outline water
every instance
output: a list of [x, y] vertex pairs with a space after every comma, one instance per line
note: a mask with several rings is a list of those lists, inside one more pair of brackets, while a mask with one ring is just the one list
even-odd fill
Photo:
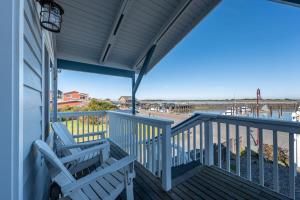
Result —
[[[278, 112], [273, 112], [272, 118], [269, 113], [260, 113], [260, 114], [259, 118], [272, 119], [278, 120], [282, 120], [291, 121], [292, 119], [291, 115], [293, 111], [294, 110], [284, 110], [282, 111], [282, 115], [280, 118]], [[195, 110], [194, 112], [208, 113], [215, 114], [221, 114], [225, 112], [227, 110], [223, 109], [212, 109], [210, 110]], [[248, 115], [246, 116], [250, 117], [254, 117], [257, 118], [251, 113]]]

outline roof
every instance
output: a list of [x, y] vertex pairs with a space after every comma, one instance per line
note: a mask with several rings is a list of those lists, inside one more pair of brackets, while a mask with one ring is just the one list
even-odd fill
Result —
[[132, 100], [132, 97], [130, 96], [122, 96], [118, 99], [121, 100], [119, 99], [124, 98], [126, 100]]
[[271, 0], [275, 2], [283, 3], [294, 6], [299, 7], [300, 7], [300, 0]]
[[153, 45], [157, 45], [155, 51], [147, 69], [146, 73], [158, 62], [192, 29], [221, 1], [219, 0], [155, 0], [151, 1], [147, 0], [125, 0], [103, 1], [91, 0], [93, 1], [71, 0], [56, 0], [65, 9], [61, 33], [56, 35], [56, 40], [57, 58], [63, 60], [73, 61], [101, 66], [124, 69], [139, 72], [146, 54]]
[[68, 91], [70, 92], [65, 92], [64, 94], [79, 93], [78, 91]]

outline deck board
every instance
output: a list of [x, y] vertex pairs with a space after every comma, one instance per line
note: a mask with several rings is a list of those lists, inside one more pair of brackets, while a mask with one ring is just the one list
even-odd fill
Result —
[[[248, 200], [258, 199], [262, 200], [267, 199], [281, 200], [282, 199], [289, 199], [289, 198], [257, 185], [234, 175], [228, 173], [215, 167], [201, 166], [194, 170], [194, 175], [185, 180], [181, 177], [176, 177], [182, 181], [176, 184], [171, 191], [167, 192], [163, 191], [159, 179], [152, 174], [139, 163], [135, 161], [135, 167], [136, 177], [134, 180], [134, 196], [136, 200], [142, 199], [145, 200], [168, 200], [175, 199], [173, 200], [198, 199], [210, 200], [227, 199], [250, 199]], [[120, 159], [127, 155], [126, 153], [115, 144], [111, 143], [111, 156], [117, 159]], [[126, 195], [124, 191], [118, 198], [120, 200], [126, 199]]]

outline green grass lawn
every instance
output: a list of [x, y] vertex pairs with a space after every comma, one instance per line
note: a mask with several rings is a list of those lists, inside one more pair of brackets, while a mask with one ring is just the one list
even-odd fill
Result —
[[[95, 132], [102, 131], [106, 131], [106, 124], [104, 123], [94, 124], [90, 123], [88, 124], [86, 120], [85, 122], [74, 120], [70, 120], [62, 122], [67, 125], [69, 131], [74, 135], [82, 135]], [[79, 142], [83, 142], [83, 138], [84, 140], [85, 141], [90, 141], [94, 140], [99, 139], [99, 136], [90, 136], [88, 137], [84, 137], [76, 139], [78, 143]]]

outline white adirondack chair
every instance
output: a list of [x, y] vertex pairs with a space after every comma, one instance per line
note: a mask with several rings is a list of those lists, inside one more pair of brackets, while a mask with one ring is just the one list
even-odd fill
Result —
[[59, 122], [56, 122], [52, 123], [52, 128], [56, 137], [55, 136], [56, 152], [59, 157], [63, 157], [75, 154], [80, 152], [88, 148], [91, 148], [95, 146], [99, 146], [100, 144], [101, 150], [96, 154], [90, 155], [83, 159], [68, 163], [67, 167], [69, 171], [73, 174], [74, 174], [94, 164], [99, 164], [104, 162], [109, 158], [110, 146], [108, 140], [104, 139], [100, 140], [81, 143], [77, 143], [66, 127], [66, 125]]
[[[103, 164], [90, 174], [81, 178], [76, 180], [64, 165], [64, 163], [73, 161], [85, 155], [84, 151], [66, 157], [60, 160], [57, 156], [47, 144], [40, 140], [34, 141], [34, 146], [41, 152], [45, 159], [52, 181], [57, 183], [61, 189], [63, 197], [68, 197], [75, 200], [107, 200], [116, 199], [125, 188], [127, 199], [134, 199], [133, 192], [133, 178], [135, 177], [134, 166], [135, 157], [129, 156], [119, 160], [115, 160], [114, 158], [110, 158]], [[98, 146], [87, 149], [87, 151], [96, 152], [100, 150]]]

